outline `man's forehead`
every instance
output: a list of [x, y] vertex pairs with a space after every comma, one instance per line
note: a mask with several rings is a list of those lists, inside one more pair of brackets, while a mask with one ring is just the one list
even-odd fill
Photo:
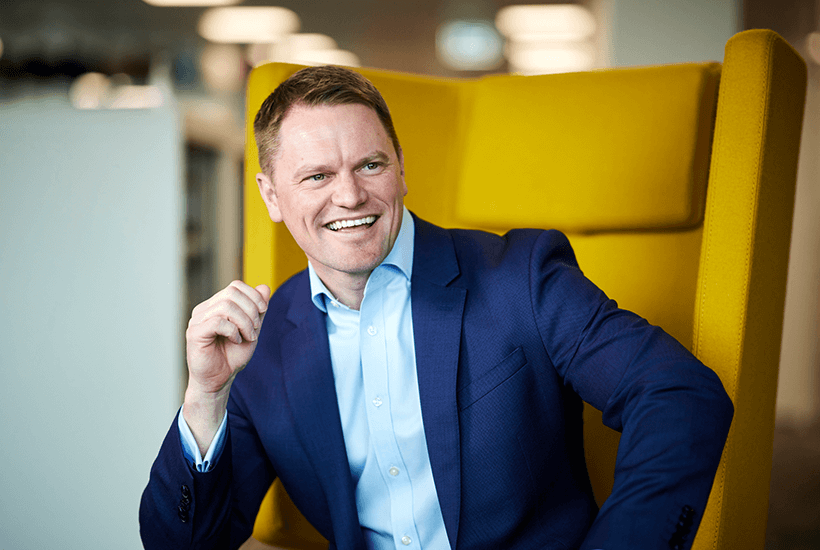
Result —
[[331, 118], [345, 112], [354, 111], [358, 111], [362, 114], [368, 112], [372, 115], [374, 119], [380, 122], [378, 115], [375, 109], [368, 105], [360, 103], [324, 104], [311, 105], [299, 102], [293, 105], [286, 111], [282, 119], [281, 127], [285, 125], [289, 119], [295, 118], [301, 115], [306, 117], [318, 119], [327, 118]]
[[375, 111], [368, 106], [359, 104], [342, 104], [344, 105], [294, 106], [281, 123], [278, 142], [272, 161], [272, 173], [288, 178], [301, 176], [303, 172], [334, 170], [344, 165], [358, 165], [372, 161], [391, 162], [395, 149], [391, 140]]
[[280, 148], [290, 142], [297, 142], [324, 140], [333, 140], [346, 137], [355, 137], [361, 139], [390, 139], [376, 112], [369, 106], [358, 104], [326, 105], [310, 106], [301, 104], [297, 104], [290, 109], [282, 120], [279, 133]]

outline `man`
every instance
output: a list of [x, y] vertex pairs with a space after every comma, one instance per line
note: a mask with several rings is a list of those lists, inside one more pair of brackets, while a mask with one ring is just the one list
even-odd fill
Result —
[[[515, 230], [502, 237], [479, 232], [441, 229], [411, 215], [404, 207], [405, 186], [402, 152], [386, 105], [375, 87], [356, 73], [336, 67], [316, 67], [298, 72], [267, 98], [254, 122], [262, 169], [256, 180], [272, 221], [283, 221], [309, 259], [309, 268], [284, 284], [269, 300], [269, 288], [236, 282], [195, 308], [187, 331], [189, 380], [182, 409], [163, 444], [141, 502], [141, 531], [146, 548], [235, 548], [249, 536], [260, 501], [275, 476], [279, 476], [297, 506], [335, 548], [688, 548], [701, 517], [731, 420], [732, 406], [717, 376], [663, 331], [620, 309], [580, 273], [566, 237], [555, 231]], [[584, 463], [581, 414], [582, 399], [602, 410], [605, 424], [622, 431], [613, 492], [600, 511], [596, 508]]]

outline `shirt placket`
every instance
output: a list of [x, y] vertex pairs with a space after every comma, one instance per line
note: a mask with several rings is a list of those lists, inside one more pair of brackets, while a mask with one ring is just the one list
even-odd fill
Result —
[[362, 304], [360, 331], [360, 344], [367, 413], [371, 441], [378, 463], [380, 472], [389, 492], [391, 508], [391, 520], [394, 542], [397, 548], [419, 548], [419, 538], [413, 517], [412, 505], [413, 499], [410, 477], [395, 437], [389, 391], [390, 380], [387, 347], [388, 332], [383, 312], [384, 284], [378, 284], [380, 277], [374, 272], [369, 285], [368, 292]]

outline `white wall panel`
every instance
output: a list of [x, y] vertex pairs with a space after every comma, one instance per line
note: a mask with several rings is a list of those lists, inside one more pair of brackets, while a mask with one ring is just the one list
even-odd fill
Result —
[[40, 99], [0, 106], [0, 419], [0, 549], [139, 549], [137, 506], [153, 459], [178, 406], [183, 359], [180, 308], [182, 302], [181, 161], [177, 115], [173, 108], [119, 111], [78, 111], [61, 101]]

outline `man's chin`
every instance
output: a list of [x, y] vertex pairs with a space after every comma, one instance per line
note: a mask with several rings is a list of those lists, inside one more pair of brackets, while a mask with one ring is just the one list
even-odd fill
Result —
[[342, 262], [341, 271], [351, 275], [368, 275], [382, 263], [387, 254], [377, 255], [364, 258], [348, 258]]
[[338, 255], [334, 258], [327, 258], [323, 261], [314, 257], [309, 257], [310, 261], [317, 273], [332, 273], [343, 274], [351, 276], [357, 276], [368, 275], [382, 262], [384, 258], [377, 254], [369, 255], [362, 255], [360, 250], [352, 250], [347, 254]]

